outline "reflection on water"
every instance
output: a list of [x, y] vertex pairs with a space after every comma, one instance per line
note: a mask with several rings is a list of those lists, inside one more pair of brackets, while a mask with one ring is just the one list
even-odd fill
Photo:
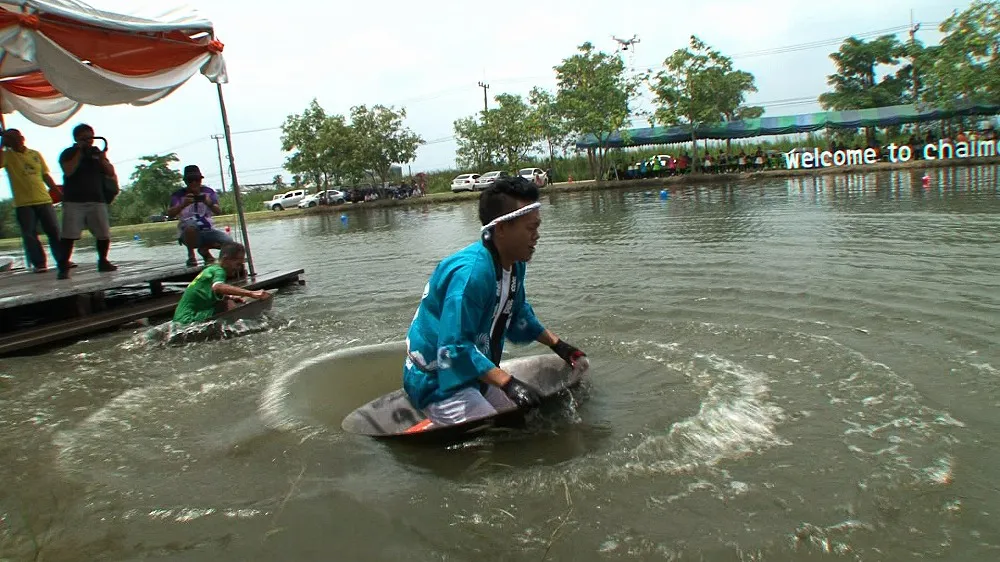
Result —
[[[995, 387], [1000, 368], [1000, 247], [998, 167], [965, 168], [924, 170], [755, 180], [723, 186], [672, 186], [664, 200], [656, 189], [544, 194], [542, 241], [525, 284], [534, 309], [546, 325], [589, 353], [591, 372], [585, 387], [532, 417], [524, 428], [489, 433], [462, 445], [434, 450], [346, 435], [338, 427], [347, 411], [399, 385], [399, 365], [360, 365], [338, 378], [295, 370], [302, 362], [346, 347], [401, 340], [428, 276], [440, 258], [478, 238], [475, 204], [351, 211], [345, 225], [338, 213], [251, 224], [257, 269], [305, 267], [307, 285], [279, 293], [272, 312], [281, 322], [228, 339], [175, 346], [142, 344], [147, 328], [67, 345], [40, 356], [12, 358], [0, 365], [0, 477], [9, 484], [0, 491], [0, 559], [136, 559], [154, 556], [183, 560], [316, 559], [335, 551], [344, 560], [479, 559], [490, 556], [513, 560], [696, 559], [730, 560], [993, 559], [1000, 546], [1000, 532], [992, 518], [1000, 503], [995, 477], [1000, 438]], [[113, 245], [121, 260], [185, 254], [173, 239], [153, 236]], [[270, 393], [293, 384], [304, 405], [268, 409]], [[511, 356], [547, 352], [536, 345], [508, 348]]]

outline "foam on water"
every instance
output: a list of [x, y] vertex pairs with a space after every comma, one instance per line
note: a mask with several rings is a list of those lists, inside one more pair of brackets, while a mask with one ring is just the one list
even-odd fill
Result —
[[[733, 502], [748, 502], [748, 511], [759, 511], [762, 500], [774, 510], [762, 525], [788, 529], [792, 550], [804, 548], [843, 555], [853, 552], [852, 539], [880, 527], [885, 513], [896, 513], [916, 490], [946, 490], [954, 481], [954, 433], [965, 425], [946, 411], [929, 407], [911, 383], [881, 362], [875, 361], [829, 337], [800, 333], [770, 333], [704, 324], [702, 333], [745, 340], [750, 348], [768, 341], [776, 352], [728, 356], [695, 348], [689, 342], [702, 339], [697, 333], [687, 342], [624, 342], [622, 353], [657, 364], [668, 372], [680, 375], [700, 397], [696, 412], [659, 429], [654, 426], [628, 437], [619, 448], [569, 461], [557, 467], [537, 466], [490, 474], [462, 488], [483, 510], [471, 510], [458, 525], [472, 525], [477, 513], [484, 526], [503, 525], [503, 515], [486, 509], [499, 503], [512, 505], [504, 510], [515, 513], [533, 497], [600, 496], [605, 483], [653, 480], [662, 492], [630, 498], [626, 488], [615, 486], [615, 503], [643, 502], [647, 508], [667, 510], [694, 509], [710, 520], [730, 519]], [[598, 550], [614, 554], [667, 553], [652, 522], [647, 537], [638, 529], [610, 535]], [[803, 464], [794, 451], [801, 446], [825, 451], [826, 463], [809, 462], [830, 496], [811, 497], [807, 506], [797, 491], [774, 483], [800, 481]], [[810, 514], [842, 519], [802, 524], [791, 515], [800, 506]], [[847, 503], [851, 518], [843, 519], [843, 498], [872, 496], [871, 508], [859, 499]], [[700, 528], [688, 538], [696, 545], [698, 533], [710, 544], [714, 534]], [[636, 488], [649, 490], [651, 483], [642, 483]], [[579, 414], [587, 419], [586, 403]]]
[[122, 344], [122, 348], [128, 350], [141, 350], [146, 347], [165, 346], [178, 346], [215, 340], [229, 339], [247, 335], [290, 327], [294, 322], [272, 313], [263, 313], [259, 317], [222, 321], [212, 321], [186, 325], [175, 324], [171, 321], [152, 327], [136, 335]]
[[721, 461], [734, 459], [757, 452], [772, 446], [789, 444], [777, 434], [777, 427], [784, 418], [784, 411], [768, 399], [767, 376], [719, 356], [696, 353], [688, 374], [696, 384], [708, 389], [696, 415], [673, 425], [666, 435], [647, 436], [633, 451], [635, 460], [609, 472], [610, 476], [626, 477], [630, 474], [692, 472], [701, 467], [712, 467]]
[[232, 396], [243, 394], [239, 389], [259, 384], [261, 374], [250, 369], [235, 373], [223, 363], [172, 376], [146, 385], [125, 390], [71, 428], [58, 431], [52, 437], [57, 450], [57, 465], [60, 470], [87, 480], [103, 482], [124, 490], [135, 486], [147, 476], [154, 479], [169, 473], [173, 479], [203, 463], [216, 462], [241, 444], [253, 440], [267, 431], [250, 417], [234, 423], [228, 416], [230, 408], [239, 408]]
[[[513, 475], [496, 477], [483, 484], [468, 489], [486, 497], [513, 488], [522, 493], [545, 494], [567, 485], [593, 490], [602, 481], [626, 481], [631, 478], [687, 475], [695, 479], [670, 496], [672, 501], [696, 491], [724, 489], [727, 494], [739, 495], [747, 490], [750, 484], [740, 482], [730, 485], [724, 482], [726, 475], [717, 465], [777, 446], [790, 445], [777, 431], [785, 416], [783, 410], [769, 398], [769, 376], [716, 354], [690, 351], [677, 342], [626, 342], [622, 346], [640, 349], [644, 358], [664, 365], [685, 377], [692, 386], [701, 390], [702, 400], [696, 413], [667, 427], [638, 436], [622, 449], [604, 454], [598, 458], [587, 458], [572, 462], [556, 477], [547, 469], [529, 469]], [[576, 414], [575, 421], [582, 419]]]

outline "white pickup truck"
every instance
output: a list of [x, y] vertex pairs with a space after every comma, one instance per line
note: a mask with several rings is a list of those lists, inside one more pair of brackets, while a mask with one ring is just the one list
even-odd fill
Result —
[[280, 210], [295, 208], [299, 203], [307, 194], [306, 190], [302, 189], [295, 189], [282, 194], [277, 194], [269, 201], [264, 202], [265, 209], [275, 211], [282, 211]]

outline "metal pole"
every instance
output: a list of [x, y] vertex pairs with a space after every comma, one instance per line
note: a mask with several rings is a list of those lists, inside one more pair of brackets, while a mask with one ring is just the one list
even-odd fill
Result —
[[222, 192], [225, 193], [226, 191], [224, 170], [221, 151], [221, 147], [220, 140], [225, 137], [221, 135], [212, 135], [211, 138], [215, 140], [217, 145], [217, 149], [218, 159], [220, 174], [220, 181]]
[[247, 227], [244, 214], [241, 194], [237, 177], [232, 145], [231, 138], [231, 132], [226, 111], [221, 84], [217, 84], [217, 89], [219, 100], [222, 119], [230, 166], [230, 170], [238, 217], [244, 243], [249, 271], [251, 277], [256, 275], [253, 263]]

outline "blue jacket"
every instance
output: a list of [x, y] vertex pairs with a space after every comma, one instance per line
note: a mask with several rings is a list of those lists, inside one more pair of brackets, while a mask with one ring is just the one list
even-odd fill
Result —
[[544, 329], [525, 300], [524, 281], [526, 266], [525, 262], [517, 262], [511, 267], [509, 291], [512, 296], [504, 310], [498, 310], [501, 293], [501, 271], [498, 258], [483, 241], [472, 244], [444, 259], [438, 264], [425, 288], [421, 301], [407, 334], [408, 355], [403, 368], [403, 387], [415, 408], [422, 409], [434, 402], [440, 401], [467, 387], [477, 387], [482, 376], [499, 364], [505, 338], [515, 343], [529, 343], [537, 339]]

